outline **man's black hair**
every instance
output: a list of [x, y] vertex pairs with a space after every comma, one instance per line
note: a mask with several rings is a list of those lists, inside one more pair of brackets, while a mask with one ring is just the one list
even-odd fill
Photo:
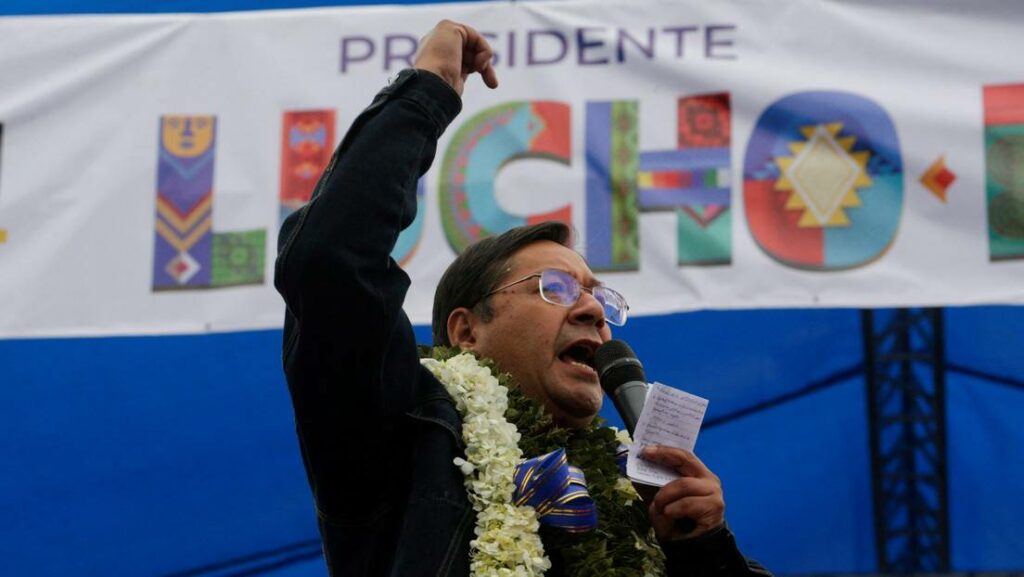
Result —
[[467, 248], [451, 264], [442, 276], [435, 293], [432, 316], [433, 344], [440, 346], [451, 346], [447, 331], [447, 321], [452, 311], [460, 307], [473, 308], [485, 322], [489, 322], [493, 314], [490, 304], [490, 299], [483, 296], [493, 290], [508, 271], [513, 254], [525, 246], [540, 241], [549, 240], [572, 249], [572, 230], [565, 224], [554, 220], [533, 225], [514, 228], [498, 236], [485, 238]]

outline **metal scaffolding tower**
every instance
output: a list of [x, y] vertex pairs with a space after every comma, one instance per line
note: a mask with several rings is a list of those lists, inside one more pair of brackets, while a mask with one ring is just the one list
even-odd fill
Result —
[[887, 573], [944, 572], [950, 569], [947, 480], [943, 318], [941, 309], [895, 309], [862, 312], [864, 340], [873, 489], [874, 515], [878, 571]]

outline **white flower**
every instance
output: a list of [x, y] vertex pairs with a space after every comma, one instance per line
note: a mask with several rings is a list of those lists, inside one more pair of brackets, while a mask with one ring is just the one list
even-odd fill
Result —
[[615, 431], [615, 436], [619, 443], [627, 446], [632, 445], [633, 441], [630, 436], [627, 430], [622, 429], [618, 429], [614, 427], [610, 427]]
[[521, 436], [515, 426], [503, 417], [508, 405], [507, 389], [500, 385], [496, 377], [471, 354], [463, 353], [442, 362], [434, 359], [422, 359], [421, 363], [437, 377], [455, 401], [463, 420], [462, 434], [466, 445], [466, 459], [456, 458], [454, 463], [464, 475], [469, 499], [477, 515], [476, 538], [470, 542], [471, 571], [474, 576], [534, 577], [542, 575], [551, 565], [538, 534], [539, 522], [533, 507], [515, 505], [512, 501], [514, 490], [513, 480], [516, 465], [523, 460], [518, 444]]
[[470, 476], [475, 469], [474, 465], [459, 457], [456, 457], [453, 462], [459, 468], [463, 475]]

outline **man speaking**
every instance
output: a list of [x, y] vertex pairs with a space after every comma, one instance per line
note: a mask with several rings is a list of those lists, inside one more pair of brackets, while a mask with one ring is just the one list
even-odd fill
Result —
[[617, 469], [617, 433], [593, 424], [604, 398], [593, 363], [594, 350], [611, 338], [611, 326], [625, 324], [628, 307], [622, 295], [598, 282], [582, 257], [572, 250], [571, 230], [558, 222], [519, 228], [472, 245], [451, 264], [436, 291], [433, 315], [434, 349], [421, 361], [410, 322], [401, 308], [410, 279], [389, 256], [400, 233], [416, 217], [416, 183], [433, 161], [437, 139], [460, 110], [464, 82], [476, 72], [491, 89], [498, 85], [489, 44], [471, 27], [443, 20], [423, 41], [413, 69], [403, 71], [354, 122], [320, 181], [310, 203], [286, 220], [280, 235], [274, 282], [287, 303], [283, 356], [304, 463], [314, 497], [326, 561], [334, 576], [591, 575], [769, 575], [762, 567], [742, 557], [724, 520], [724, 503], [720, 480], [691, 453], [667, 447], [647, 448], [643, 457], [676, 469], [682, 477], [662, 487], [645, 503]]

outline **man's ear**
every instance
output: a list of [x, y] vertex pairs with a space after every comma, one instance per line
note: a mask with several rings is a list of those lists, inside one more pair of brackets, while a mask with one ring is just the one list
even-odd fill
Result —
[[463, 350], [474, 350], [477, 343], [476, 325], [481, 321], [472, 311], [464, 307], [459, 307], [452, 311], [447, 320], [447, 332], [449, 340], [453, 347], [457, 347]]

